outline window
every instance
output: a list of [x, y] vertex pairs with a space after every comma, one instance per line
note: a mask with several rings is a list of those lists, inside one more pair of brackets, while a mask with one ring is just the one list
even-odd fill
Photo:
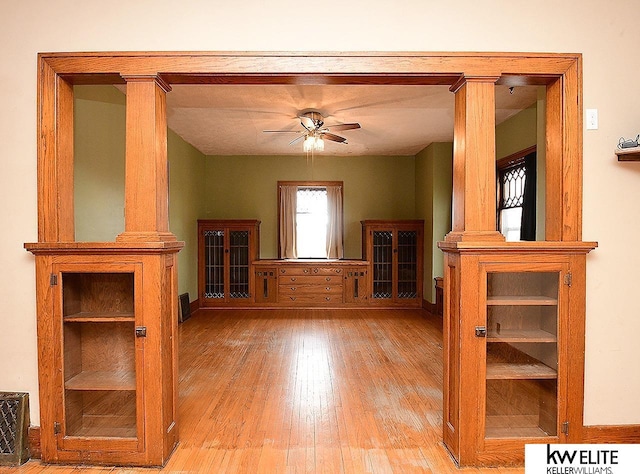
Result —
[[536, 196], [536, 154], [535, 147], [498, 161], [497, 168], [497, 228], [505, 237], [507, 241], [530, 240], [535, 240], [536, 210], [535, 206]]
[[279, 220], [279, 258], [343, 258], [342, 182], [278, 182]]
[[320, 258], [327, 258], [326, 244], [328, 215], [327, 204], [327, 191], [326, 187], [298, 187], [296, 195], [296, 230], [297, 254], [299, 257]]

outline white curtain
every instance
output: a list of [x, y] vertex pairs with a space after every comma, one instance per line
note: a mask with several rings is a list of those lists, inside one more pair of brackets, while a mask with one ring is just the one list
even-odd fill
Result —
[[328, 218], [326, 242], [327, 242], [327, 258], [338, 259], [343, 258], [343, 224], [342, 211], [343, 207], [342, 198], [342, 190], [341, 186], [327, 186], [327, 198]]
[[280, 258], [294, 259], [297, 258], [296, 243], [296, 223], [297, 201], [297, 186], [288, 186], [284, 185], [280, 187], [280, 220], [279, 224], [280, 242]]

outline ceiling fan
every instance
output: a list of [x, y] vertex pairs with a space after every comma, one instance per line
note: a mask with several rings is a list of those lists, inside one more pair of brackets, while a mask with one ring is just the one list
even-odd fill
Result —
[[332, 133], [332, 131], [342, 131], [362, 128], [359, 123], [347, 123], [325, 126], [323, 117], [318, 111], [310, 111], [297, 115], [304, 130], [263, 130], [267, 133], [295, 133], [300, 135], [289, 143], [290, 146], [304, 138], [303, 147], [304, 151], [322, 151], [324, 148], [324, 139], [340, 143], [347, 144], [347, 138]]

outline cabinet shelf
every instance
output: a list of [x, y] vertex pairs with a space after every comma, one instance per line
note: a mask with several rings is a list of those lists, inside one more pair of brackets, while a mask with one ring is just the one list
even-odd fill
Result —
[[135, 321], [135, 316], [133, 312], [81, 312], [64, 316], [63, 321], [66, 322], [130, 322]]
[[486, 376], [487, 380], [518, 380], [541, 379], [557, 379], [557, 372], [553, 369], [539, 362], [516, 363], [504, 362], [488, 362], [486, 368]]
[[485, 430], [486, 438], [539, 438], [552, 436], [537, 425], [538, 421], [538, 417], [529, 415], [488, 415], [486, 421], [486, 426]]
[[557, 298], [545, 296], [524, 296], [503, 295], [499, 296], [489, 296], [487, 299], [487, 305], [490, 306], [554, 306], [558, 304]]
[[499, 334], [496, 332], [489, 331], [487, 335], [487, 342], [495, 342], [516, 343], [520, 342], [531, 343], [557, 343], [557, 336], [541, 329], [502, 329]]
[[85, 371], [76, 375], [65, 382], [65, 389], [69, 390], [90, 391], [135, 391], [136, 387], [135, 372], [123, 371]]

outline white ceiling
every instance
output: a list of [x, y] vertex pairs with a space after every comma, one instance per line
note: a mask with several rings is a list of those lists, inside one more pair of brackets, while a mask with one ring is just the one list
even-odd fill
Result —
[[[301, 141], [288, 145], [298, 135], [291, 133], [263, 133], [264, 130], [303, 131], [297, 115], [310, 110], [319, 111], [325, 118], [325, 125], [331, 130], [331, 124], [359, 122], [363, 128], [334, 133], [348, 138], [348, 145], [325, 140], [324, 155], [414, 155], [433, 142], [453, 141], [453, 127], [454, 96], [447, 86], [393, 85], [174, 85], [167, 96], [167, 112], [168, 126], [185, 140], [206, 155], [272, 155], [303, 154]], [[537, 86], [516, 87], [511, 95], [507, 86], [496, 86], [496, 123], [500, 123], [536, 102]]]

